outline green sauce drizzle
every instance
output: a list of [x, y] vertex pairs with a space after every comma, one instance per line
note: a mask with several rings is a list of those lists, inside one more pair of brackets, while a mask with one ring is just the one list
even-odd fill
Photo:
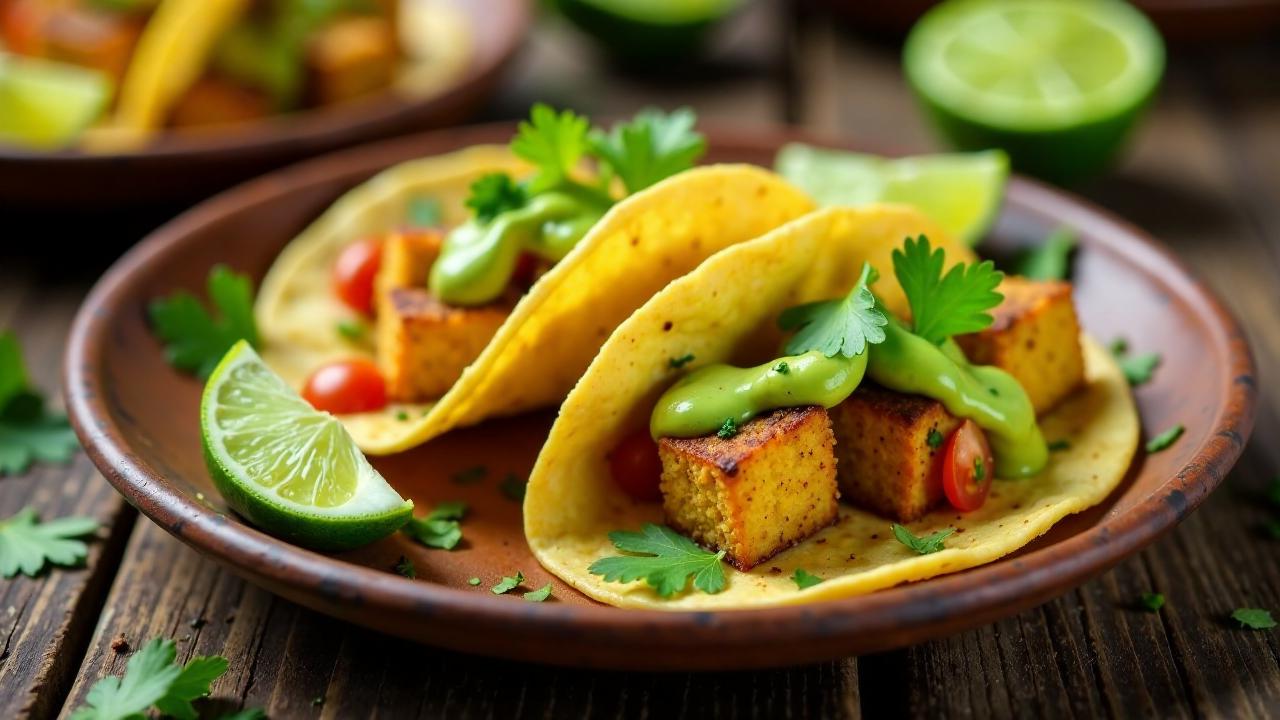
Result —
[[429, 289], [442, 302], [459, 306], [486, 304], [500, 297], [509, 283], [521, 254], [528, 251], [553, 263], [563, 259], [603, 215], [609, 206], [589, 194], [567, 191], [552, 191], [537, 195], [522, 207], [502, 213], [487, 224], [481, 224], [474, 219], [452, 230], [446, 238], [429, 276]]

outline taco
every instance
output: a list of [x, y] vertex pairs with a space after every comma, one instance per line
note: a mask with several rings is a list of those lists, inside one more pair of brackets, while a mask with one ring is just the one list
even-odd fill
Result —
[[654, 296], [614, 332], [564, 403], [531, 475], [523, 508], [528, 545], [545, 568], [598, 601], [620, 606], [688, 610], [760, 607], [851, 596], [988, 563], [1033, 541], [1061, 518], [1101, 502], [1124, 477], [1138, 442], [1139, 420], [1125, 379], [1112, 357], [1080, 331], [1068, 283], [1005, 277], [911, 207], [884, 205], [820, 210], [713, 256]]
[[363, 451], [374, 454], [397, 453], [456, 427], [554, 405], [563, 399], [614, 328], [657, 291], [720, 249], [755, 237], [814, 208], [808, 197], [768, 171], [746, 165], [691, 166], [706, 146], [688, 110], [667, 114], [647, 111], [605, 133], [574, 114], [537, 106], [509, 148], [486, 146], [411, 162], [389, 169], [341, 198], [287, 247], [263, 281], [255, 311], [268, 364], [317, 407], [339, 416]]

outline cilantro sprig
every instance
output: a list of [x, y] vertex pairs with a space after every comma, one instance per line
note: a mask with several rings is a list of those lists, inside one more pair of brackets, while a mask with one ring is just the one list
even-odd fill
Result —
[[202, 306], [198, 299], [187, 291], [179, 290], [168, 297], [153, 300], [148, 308], [153, 329], [165, 345], [165, 354], [169, 363], [176, 368], [193, 373], [202, 379], [207, 378], [230, 347], [243, 338], [256, 347], [260, 343], [253, 313], [253, 290], [249, 277], [234, 272], [223, 264], [211, 268], [207, 282], [207, 296], [218, 313], [217, 318]]
[[462, 539], [461, 521], [468, 511], [467, 503], [460, 501], [450, 501], [438, 504], [425, 518], [413, 518], [402, 528], [403, 532], [427, 547], [448, 550], [454, 550]]
[[994, 319], [987, 311], [997, 306], [1004, 298], [996, 289], [1004, 277], [991, 261], [955, 265], [944, 273], [945, 251], [941, 248], [933, 249], [927, 237], [922, 235], [915, 239], [907, 238], [902, 249], [893, 251], [892, 258], [895, 275], [907, 298], [912, 313], [912, 332], [936, 344], [940, 344], [951, 336], [979, 331], [990, 326]]
[[709, 594], [716, 594], [724, 590], [726, 583], [722, 562], [725, 552], [712, 553], [700, 547], [691, 540], [667, 527], [649, 523], [639, 532], [616, 531], [608, 534], [616, 548], [631, 555], [601, 558], [590, 565], [589, 573], [602, 576], [607, 582], [630, 582], [643, 579], [662, 597], [669, 598], [685, 590], [692, 575], [694, 588]]
[[1231, 617], [1239, 623], [1241, 627], [1258, 630], [1274, 628], [1278, 625], [1268, 610], [1256, 608], [1238, 608], [1232, 612]]
[[34, 577], [48, 564], [67, 567], [78, 565], [87, 555], [87, 545], [80, 538], [94, 533], [100, 525], [94, 519], [85, 517], [67, 517], [40, 523], [35, 509], [28, 507], [9, 518], [0, 521], [0, 576], [11, 578], [20, 573]]
[[638, 192], [666, 178], [690, 168], [707, 148], [706, 139], [695, 131], [696, 115], [689, 108], [682, 108], [668, 114], [652, 109], [641, 111], [632, 122], [615, 125], [609, 133], [594, 129], [589, 136], [590, 149], [622, 182], [629, 193]]
[[67, 462], [78, 448], [78, 442], [65, 417], [47, 412], [44, 396], [32, 386], [17, 338], [12, 332], [2, 331], [0, 335], [0, 476], [22, 474], [37, 460], [45, 462]]
[[944, 549], [944, 542], [947, 537], [954, 533], [955, 529], [949, 527], [927, 536], [917, 536], [904, 526], [895, 523], [891, 527], [893, 534], [898, 541], [918, 554], [923, 555], [935, 553]]
[[1033, 280], [1065, 280], [1070, 272], [1070, 258], [1079, 243], [1075, 231], [1069, 227], [1064, 226], [1056, 229], [1037, 246], [1024, 253], [1018, 260], [1015, 273]]
[[859, 280], [845, 298], [805, 304], [787, 309], [778, 317], [778, 325], [783, 331], [796, 331], [783, 349], [787, 355], [796, 355], [815, 350], [820, 351], [827, 357], [843, 356], [849, 358], [862, 354], [868, 345], [883, 342], [886, 336], [883, 328], [889, 323], [884, 314], [875, 307], [875, 298], [868, 286], [877, 280], [878, 274], [872, 266], [864, 264]]
[[518, 183], [507, 173], [489, 173], [476, 180], [470, 187], [470, 194], [464, 204], [473, 211], [479, 223], [489, 223], [499, 215], [510, 210], [521, 208], [528, 202], [529, 194], [527, 189]]

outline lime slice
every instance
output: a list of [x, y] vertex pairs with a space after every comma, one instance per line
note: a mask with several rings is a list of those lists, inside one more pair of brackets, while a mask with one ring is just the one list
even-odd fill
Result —
[[44, 149], [52, 149], [70, 144], [90, 125], [103, 115], [111, 95], [112, 87], [109, 78], [101, 72], [72, 65], [0, 53], [0, 142]]
[[553, 0], [561, 12], [579, 27], [599, 40], [602, 46], [621, 61], [634, 64], [665, 61], [688, 58], [702, 46], [710, 29], [719, 21], [743, 4], [743, 0]]
[[272, 372], [247, 342], [241, 341], [231, 348], [207, 381], [201, 404], [201, 430], [207, 464], [218, 489], [231, 507], [267, 532], [308, 547], [327, 550], [340, 550], [364, 545], [394, 532], [411, 517], [413, 504], [403, 499], [363, 457], [339, 421], [329, 414], [316, 411]]
[[998, 150], [970, 153], [924, 155], [892, 159], [871, 155], [822, 149], [800, 144], [789, 144], [781, 150], [776, 161], [776, 170], [791, 182], [802, 188], [822, 205], [858, 206], [876, 202], [891, 202], [911, 205], [919, 209], [952, 234], [972, 245], [985, 234], [998, 213], [1009, 168], [1008, 156]]
[[960, 149], [1000, 147], [1009, 152], [1015, 168], [1061, 182], [1080, 180], [1107, 166], [1157, 87], [1164, 68], [1164, 46], [1159, 34], [1140, 11], [1118, 0], [951, 0], [932, 9], [913, 28], [904, 47], [905, 75], [943, 134]]

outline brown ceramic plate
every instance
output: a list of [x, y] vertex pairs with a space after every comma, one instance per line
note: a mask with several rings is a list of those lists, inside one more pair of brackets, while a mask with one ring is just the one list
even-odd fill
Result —
[[532, 19], [532, 0], [433, 0], [453, 7], [469, 26], [471, 49], [465, 65], [443, 86], [414, 97], [388, 92], [339, 106], [312, 110], [226, 128], [165, 132], [137, 151], [113, 154], [95, 154], [72, 150], [45, 153], [0, 146], [0, 198], [16, 207], [26, 204], [104, 208], [197, 199], [271, 169], [367, 140], [463, 122], [492, 92], [503, 70], [523, 42]]
[[[270, 175], [208, 201], [157, 231], [119, 261], [96, 286], [75, 321], [66, 362], [66, 390], [74, 424], [94, 462], [128, 500], [167, 531], [247, 578], [287, 598], [346, 620], [443, 647], [545, 663], [626, 668], [737, 668], [798, 663], [901, 646], [982, 624], [1046, 601], [1110, 567], [1162, 535], [1206, 498], [1236, 460], [1251, 429], [1256, 390], [1250, 353], [1242, 332], [1217, 299], [1165, 250], [1134, 227], [1059, 191], [1022, 178], [1013, 180], [990, 247], [1007, 250], [1065, 224], [1078, 229], [1083, 244], [1076, 265], [1077, 299], [1086, 328], [1103, 341], [1123, 335], [1134, 349], [1163, 353], [1156, 379], [1136, 392], [1145, 426], [1154, 433], [1181, 422], [1187, 434], [1168, 451], [1137, 459], [1124, 483], [1103, 505], [1068, 519], [1016, 555], [976, 569], [845, 600], [766, 610], [672, 613], [615, 609], [594, 603], [540, 569], [523, 540], [519, 505], [500, 491], [507, 473], [526, 478], [553, 415], [549, 412], [460, 431], [409, 453], [375, 462], [396, 488], [422, 506], [457, 498], [471, 503], [464, 544], [455, 552], [431, 551], [398, 535], [356, 552], [331, 557], [304, 550], [263, 534], [225, 511], [201, 458], [197, 410], [201, 384], [168, 368], [144, 318], [147, 300], [182, 287], [200, 292], [209, 267], [222, 261], [260, 278], [285, 243], [342, 192], [390, 163], [479, 143], [506, 141], [514, 127], [498, 126], [444, 131], [342, 153]], [[779, 145], [800, 135], [778, 129], [756, 132], [711, 131], [712, 159], [770, 164]], [[554, 600], [537, 605], [489, 593], [492, 583], [520, 569], [530, 589], [554, 581]], [[469, 485], [451, 481], [453, 473], [477, 465], [489, 466], [488, 477]], [[391, 571], [401, 554], [414, 560], [419, 578], [410, 581]]]

